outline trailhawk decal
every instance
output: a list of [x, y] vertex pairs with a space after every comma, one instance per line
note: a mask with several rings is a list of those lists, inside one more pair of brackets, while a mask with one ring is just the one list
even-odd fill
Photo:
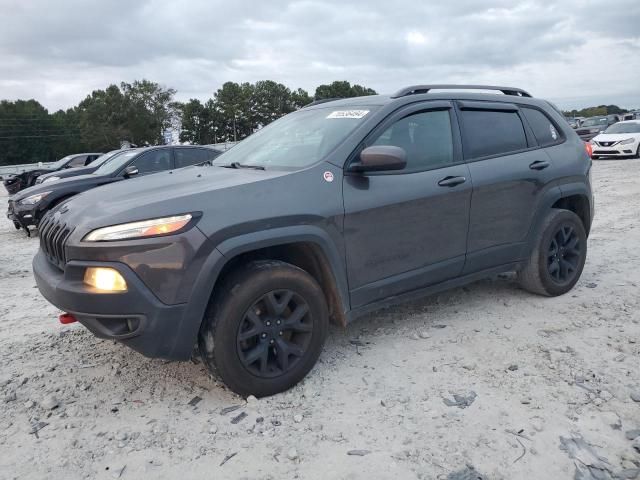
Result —
[[334, 111], [325, 118], [329, 119], [346, 118], [353, 119], [360, 119], [369, 113], [369, 110], [343, 110], [341, 111]]

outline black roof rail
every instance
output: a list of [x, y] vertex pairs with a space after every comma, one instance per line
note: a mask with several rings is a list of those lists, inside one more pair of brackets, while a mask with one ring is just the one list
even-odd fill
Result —
[[503, 94], [508, 95], [524, 97], [533, 97], [527, 91], [513, 87], [508, 87], [484, 85], [465, 85], [443, 84], [434, 84], [430, 85], [415, 85], [406, 87], [399, 90], [392, 95], [391, 98], [398, 98], [410, 95], [427, 93], [433, 89], [455, 89], [478, 90], [494, 90], [501, 91]]
[[321, 104], [342, 99], [343, 98], [337, 97], [333, 97], [335, 98], [328, 98], [315, 100], [312, 102], [308, 104], [303, 106], [302, 108], [306, 108], [312, 106]]

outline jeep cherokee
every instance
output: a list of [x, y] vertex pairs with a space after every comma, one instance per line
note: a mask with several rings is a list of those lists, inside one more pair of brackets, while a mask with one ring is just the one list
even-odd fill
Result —
[[364, 313], [404, 300], [458, 286], [498, 273], [515, 271], [524, 289], [551, 297], [569, 292], [581, 275], [587, 252], [587, 237], [594, 213], [590, 179], [591, 160], [581, 140], [552, 105], [514, 87], [425, 85], [404, 88], [391, 96], [369, 96], [313, 104], [273, 122], [217, 158], [209, 168], [190, 167], [91, 190], [55, 207], [40, 224], [40, 249], [34, 260], [34, 272], [41, 294], [64, 312], [64, 321], [79, 321], [99, 337], [118, 340], [147, 356], [178, 360], [190, 359], [195, 345], [207, 367], [238, 394], [263, 396], [289, 389], [309, 372], [320, 355], [330, 321], [342, 325]]

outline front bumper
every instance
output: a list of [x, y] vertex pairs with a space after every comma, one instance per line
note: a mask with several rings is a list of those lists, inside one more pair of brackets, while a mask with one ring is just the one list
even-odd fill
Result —
[[593, 150], [592, 155], [599, 157], [627, 157], [635, 155], [638, 151], [639, 146], [637, 142], [633, 142], [635, 143], [625, 145], [617, 144], [610, 146], [604, 146], [592, 144]]
[[[159, 300], [127, 265], [115, 262], [71, 261], [65, 265], [64, 271], [50, 263], [43, 251], [39, 250], [33, 261], [33, 270], [37, 285], [42, 295], [56, 307], [75, 316], [77, 320], [98, 337], [119, 341], [146, 356], [174, 360], [187, 360], [192, 352], [193, 345], [186, 345], [180, 333], [186, 318], [186, 304], [167, 305]], [[128, 288], [127, 292], [111, 293], [103, 293], [83, 283], [84, 270], [89, 266], [106, 266], [116, 269], [125, 278]]]
[[23, 206], [9, 199], [7, 214], [7, 218], [17, 224], [26, 229], [30, 226], [37, 226], [39, 221], [39, 214], [37, 208], [33, 205]]

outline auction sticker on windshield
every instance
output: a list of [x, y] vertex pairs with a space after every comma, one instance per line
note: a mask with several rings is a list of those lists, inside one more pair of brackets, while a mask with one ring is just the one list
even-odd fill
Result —
[[325, 118], [329, 119], [342, 118], [357, 119], [362, 119], [365, 115], [369, 113], [369, 110], [343, 110], [341, 111], [334, 111]]

